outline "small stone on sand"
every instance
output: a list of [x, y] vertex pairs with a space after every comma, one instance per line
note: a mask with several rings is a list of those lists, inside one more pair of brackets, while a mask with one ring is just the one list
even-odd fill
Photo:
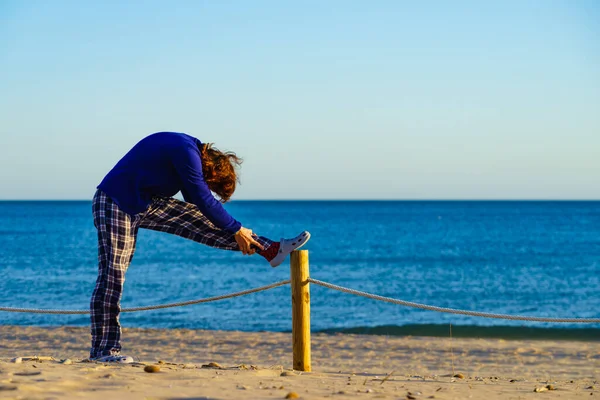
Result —
[[11, 362], [14, 363], [21, 363], [23, 362], [23, 358], [21, 357], [18, 357], [11, 359]]
[[73, 363], [72, 360], [68, 359], [66, 359], [60, 362], [62, 363], [60, 364], [69, 365]]
[[281, 373], [280, 376], [294, 376], [297, 374], [292, 371], [285, 371]]
[[155, 373], [160, 371], [160, 367], [157, 365], [148, 365], [144, 367], [144, 371], [148, 373]]
[[41, 375], [41, 371], [25, 371], [23, 372], [16, 372], [12, 375], [21, 376], [32, 376]]
[[210, 362], [210, 363], [203, 365], [202, 364], [202, 368], [212, 368], [223, 369], [223, 367], [219, 364], [215, 362]]
[[289, 392], [285, 397], [285, 399], [295, 399], [299, 398], [299, 395], [295, 392]]
[[466, 377], [461, 373], [456, 374], [453, 376], [456, 378], [463, 379]]

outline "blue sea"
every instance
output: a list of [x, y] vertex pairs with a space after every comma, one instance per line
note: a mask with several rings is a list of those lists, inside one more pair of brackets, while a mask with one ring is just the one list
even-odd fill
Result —
[[[486, 312], [551, 317], [600, 317], [600, 202], [502, 201], [234, 201], [225, 206], [235, 217], [257, 233], [276, 239], [293, 236], [306, 228], [313, 235], [308, 245], [311, 277], [367, 292], [425, 304]], [[91, 217], [91, 201], [4, 201], [0, 203], [0, 306], [63, 309], [87, 309], [97, 274], [96, 232]], [[260, 286], [289, 278], [289, 262], [273, 269], [259, 256], [244, 256], [239, 253], [213, 249], [169, 234], [140, 230], [136, 253], [127, 274], [122, 307], [133, 307], [197, 299]], [[394, 334], [447, 335], [451, 323], [454, 336], [546, 337], [600, 340], [600, 325], [532, 323], [487, 319], [425, 311], [371, 300], [311, 285], [311, 314], [313, 331]], [[289, 285], [271, 290], [218, 302], [163, 310], [121, 314], [121, 324], [126, 327], [215, 329], [253, 331], [291, 331], [291, 302]], [[88, 326], [88, 316], [28, 314], [0, 312], [0, 324]]]

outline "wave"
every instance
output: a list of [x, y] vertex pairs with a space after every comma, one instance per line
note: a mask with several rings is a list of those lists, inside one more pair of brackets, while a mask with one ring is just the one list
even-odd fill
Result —
[[[600, 341], [600, 328], [549, 328], [514, 326], [486, 326], [464, 325], [452, 325], [452, 338], [494, 338], [512, 340], [530, 339], [537, 340], [560, 340], [583, 341]], [[316, 332], [331, 334], [337, 333], [397, 336], [417, 336], [450, 337], [450, 326], [446, 324], [410, 324], [401, 326], [390, 325], [370, 327], [364, 326], [344, 328], [331, 328], [319, 330]]]

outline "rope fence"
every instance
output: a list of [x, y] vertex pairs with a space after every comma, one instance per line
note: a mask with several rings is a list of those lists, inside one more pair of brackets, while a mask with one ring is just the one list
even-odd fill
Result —
[[324, 287], [346, 293], [386, 302], [409, 307], [439, 312], [489, 318], [513, 320], [559, 323], [600, 323], [600, 318], [555, 318], [513, 315], [501, 314], [480, 312], [433, 306], [401, 300], [369, 293], [336, 285], [318, 280], [309, 278], [308, 282]]
[[[121, 309], [121, 312], [133, 312], [153, 310], [177, 307], [212, 302], [227, 299], [264, 291], [288, 284], [290, 283], [290, 279], [255, 288], [228, 294], [201, 299], [179, 302], [159, 305], [128, 308]], [[22, 308], [0, 307], [0, 311], [26, 313], [51, 314], [68, 314], [72, 315], [81, 314], [89, 314], [90, 310], [64, 310], [42, 309]]]
[[[307, 278], [307, 282], [315, 284], [330, 289], [371, 299], [413, 308], [438, 312], [497, 319], [541, 322], [558, 323], [600, 323], [600, 318], [554, 318], [490, 313], [441, 307], [417, 303], [369, 293], [341, 286], [311, 278]], [[134, 312], [155, 310], [185, 306], [206, 303], [233, 298], [264, 291], [289, 284], [289, 279], [263, 286], [232, 293], [200, 299], [164, 304], [126, 308], [121, 309], [121, 312]], [[0, 307], [0, 311], [22, 313], [77, 315], [89, 314], [90, 310], [69, 310], [28, 308]]]
[[[309, 283], [345, 293], [403, 306], [432, 311], [478, 317], [509, 320], [560, 323], [600, 323], [600, 318], [560, 318], [514, 315], [480, 312], [427, 305], [373, 294], [310, 278], [309, 273], [308, 250], [297, 250], [291, 253], [290, 272], [290, 279], [277, 282], [267, 285], [232, 293], [200, 299], [166, 304], [128, 308], [124, 308], [120, 312], [133, 312], [155, 310], [212, 302], [237, 297], [268, 290], [291, 283], [292, 299], [293, 366], [295, 370], [305, 371], [311, 371], [310, 348], [310, 304]], [[9, 312], [49, 314], [89, 314], [90, 310], [67, 310], [24, 308], [0, 307], [0, 311]]]

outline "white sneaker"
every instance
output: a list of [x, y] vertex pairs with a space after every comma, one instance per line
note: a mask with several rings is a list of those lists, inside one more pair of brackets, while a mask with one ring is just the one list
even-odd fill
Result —
[[132, 363], [134, 362], [133, 358], [129, 356], [115, 355], [110, 355], [106, 356], [103, 356], [89, 359], [92, 361], [111, 363], [122, 363], [127, 364]]
[[282, 238], [280, 242], [280, 247], [278, 252], [276, 256], [270, 261], [270, 265], [273, 267], [279, 266], [291, 252], [301, 247], [308, 242], [310, 238], [310, 234], [308, 231], [304, 231], [294, 238], [290, 239], [286, 239]]

